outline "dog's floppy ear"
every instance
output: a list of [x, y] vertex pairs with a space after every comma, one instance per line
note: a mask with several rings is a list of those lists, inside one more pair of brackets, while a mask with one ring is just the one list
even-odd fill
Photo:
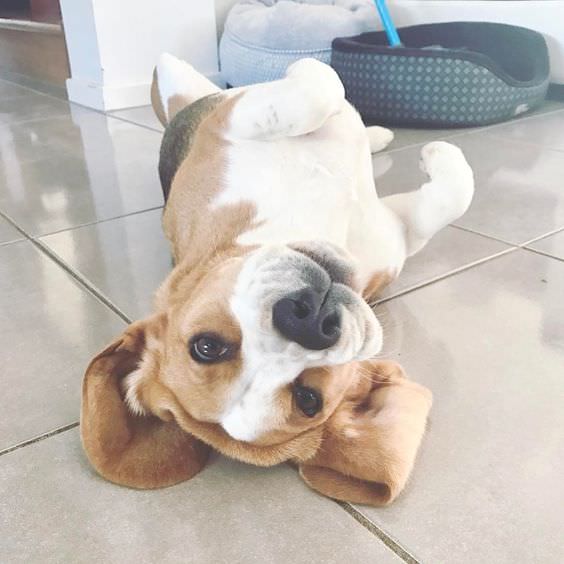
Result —
[[432, 401], [430, 390], [406, 379], [400, 366], [393, 362], [385, 361], [366, 361], [358, 364], [356, 381], [334, 413], [325, 424], [323, 441], [315, 457], [300, 465], [300, 474], [309, 486], [323, 494], [336, 499], [369, 505], [385, 505], [394, 500], [403, 488], [410, 474], [424, 431], [427, 417]]
[[[159, 331], [163, 321], [156, 317], [132, 324], [122, 335], [91, 361], [83, 380], [81, 419], [81, 435], [84, 448], [90, 461], [100, 475], [113, 482], [135, 488], [152, 488], [168, 486], [190, 478], [203, 468], [207, 459], [209, 448], [179, 427], [167, 410], [152, 409], [146, 405], [138, 405], [135, 414], [125, 400], [123, 388], [123, 379], [134, 371], [138, 377], [149, 376], [140, 372], [158, 369], [154, 365], [159, 362], [157, 352], [149, 358], [142, 358], [147, 352], [148, 341], [156, 341], [155, 331]], [[160, 395], [155, 390], [145, 389], [145, 396]], [[158, 382], [150, 381], [145, 386], [159, 387]]]

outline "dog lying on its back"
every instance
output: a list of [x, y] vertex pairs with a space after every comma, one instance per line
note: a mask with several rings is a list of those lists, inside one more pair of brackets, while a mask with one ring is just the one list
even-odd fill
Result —
[[118, 483], [142, 488], [168, 485], [191, 477], [205, 465], [209, 445], [233, 457], [266, 466], [290, 459], [300, 464], [301, 474], [312, 487], [330, 496], [351, 501], [381, 504], [390, 502], [403, 487], [413, 464], [431, 402], [428, 390], [406, 379], [396, 363], [370, 360], [382, 350], [382, 329], [367, 302], [400, 272], [407, 257], [420, 250], [435, 233], [460, 216], [469, 206], [473, 193], [473, 175], [459, 148], [443, 142], [430, 143], [422, 149], [422, 165], [431, 179], [416, 191], [378, 199], [373, 180], [371, 152], [385, 147], [393, 136], [386, 128], [365, 128], [357, 112], [345, 99], [342, 84], [331, 67], [307, 58], [292, 65], [283, 80], [223, 92], [185, 63], [165, 54], [156, 68], [152, 104], [165, 127], [159, 169], [166, 205], [162, 221], [177, 265], [157, 291], [154, 315], [133, 325], [92, 362], [85, 377], [82, 416], [82, 438], [90, 460], [103, 476]]

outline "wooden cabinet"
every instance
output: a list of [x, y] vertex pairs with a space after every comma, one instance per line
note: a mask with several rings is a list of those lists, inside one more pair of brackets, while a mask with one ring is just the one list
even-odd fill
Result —
[[61, 22], [61, 15], [59, 3], [59, 0], [29, 0], [30, 8], [30, 19], [34, 21], [50, 23]]
[[39, 85], [43, 83], [64, 86], [66, 80], [69, 76], [69, 66], [65, 40], [61, 22], [59, 0], [0, 0], [0, 75], [19, 80], [18, 75], [25, 79], [31, 79]]

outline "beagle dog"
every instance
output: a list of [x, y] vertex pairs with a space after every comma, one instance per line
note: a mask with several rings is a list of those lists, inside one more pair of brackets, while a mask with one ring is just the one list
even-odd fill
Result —
[[354, 108], [347, 102], [341, 80], [329, 66], [308, 58], [292, 64], [283, 80], [222, 91], [182, 60], [163, 54], [154, 72], [152, 104], [165, 129], [160, 155], [159, 172], [166, 203], [162, 222], [176, 265], [156, 293], [154, 314], [136, 323], [92, 361], [84, 378], [81, 420], [82, 441], [89, 460], [103, 478], [138, 489], [166, 486], [191, 478], [205, 466], [210, 447], [242, 461], [265, 466], [291, 460], [310, 487], [333, 498], [377, 505], [387, 504], [399, 494], [411, 471], [431, 403], [431, 392], [406, 378], [397, 363], [375, 359], [382, 347], [382, 329], [369, 304], [381, 287], [399, 275], [406, 258], [420, 250], [435, 233], [464, 213], [473, 196], [473, 174], [461, 151], [453, 145], [435, 141], [422, 148], [421, 163], [430, 180], [413, 192], [378, 198], [373, 178], [371, 152], [384, 148], [394, 135], [383, 127], [366, 128]]

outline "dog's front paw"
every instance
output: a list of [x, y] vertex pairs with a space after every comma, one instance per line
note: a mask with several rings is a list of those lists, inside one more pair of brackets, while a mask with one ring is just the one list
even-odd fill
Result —
[[454, 145], [443, 141], [436, 141], [427, 144], [421, 149], [420, 169], [424, 172], [432, 179], [439, 175], [446, 174], [450, 175], [460, 173], [464, 174], [471, 171], [467, 162], [461, 149]]
[[474, 184], [473, 173], [464, 156], [463, 152], [457, 146], [441, 141], [426, 144], [422, 149], [420, 167], [430, 177], [430, 181], [422, 187], [422, 192], [428, 199], [429, 203], [433, 202], [432, 206], [439, 215], [450, 223], [462, 215], [467, 209], [471, 202], [474, 191]]
[[391, 143], [394, 138], [394, 133], [390, 130], [386, 128], [378, 126], [370, 126], [366, 128], [366, 132], [368, 136], [370, 148], [371, 153], [376, 153], [381, 151], [387, 147]]

